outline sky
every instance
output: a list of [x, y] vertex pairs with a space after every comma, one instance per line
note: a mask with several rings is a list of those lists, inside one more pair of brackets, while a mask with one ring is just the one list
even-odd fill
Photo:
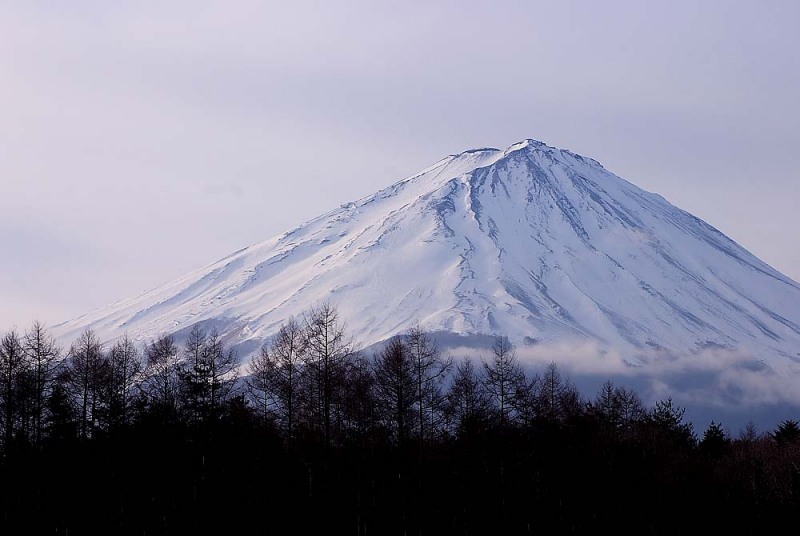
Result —
[[36, 319], [50, 326], [152, 288], [246, 246], [267, 239], [342, 204], [370, 194], [424, 168], [447, 155], [478, 147], [505, 147], [529, 137], [594, 158], [611, 171], [707, 221], [783, 273], [799, 281], [800, 175], [800, 54], [800, 3], [789, 1], [738, 1], [385, 2], [342, 0], [338, 2], [107, 1], [10, 1], [0, 3], [0, 331], [26, 328]]

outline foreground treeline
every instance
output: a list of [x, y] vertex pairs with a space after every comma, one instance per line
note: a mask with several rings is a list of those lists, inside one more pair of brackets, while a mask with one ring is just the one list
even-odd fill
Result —
[[39, 323], [23, 333], [6, 332], [0, 342], [0, 534], [278, 534], [316, 531], [331, 534], [490, 534], [585, 533], [602, 529], [635, 534], [760, 533], [795, 522], [800, 510], [800, 426], [790, 420], [761, 435], [751, 426], [734, 438], [714, 422], [699, 437], [670, 398], [647, 408], [635, 391], [607, 382], [598, 393], [586, 400], [554, 364], [535, 374], [522, 368], [506, 338], [500, 337], [482, 360], [453, 360], [438, 351], [431, 337], [419, 328], [393, 339], [372, 356], [355, 350], [334, 307], [323, 305], [285, 324], [244, 367], [216, 333], [194, 328], [179, 347], [169, 334], [138, 346], [126, 337], [104, 348], [92, 331], [86, 331], [67, 349], [60, 349]]

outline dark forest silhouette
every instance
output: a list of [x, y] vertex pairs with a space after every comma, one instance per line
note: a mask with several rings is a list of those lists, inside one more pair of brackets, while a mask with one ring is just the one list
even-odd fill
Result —
[[554, 363], [535, 375], [522, 368], [507, 338], [497, 337], [492, 351], [480, 360], [448, 358], [438, 350], [431, 336], [418, 327], [392, 339], [372, 356], [356, 349], [335, 306], [323, 304], [286, 323], [244, 367], [216, 332], [194, 328], [180, 347], [168, 333], [139, 347], [126, 336], [107, 347], [88, 329], [67, 349], [60, 348], [39, 322], [25, 332], [7, 331], [0, 341], [0, 534], [226, 534], [238, 531], [260, 534], [323, 532], [327, 534], [511, 534], [586, 533], [601, 530], [640, 534], [761, 533], [795, 522], [800, 510], [800, 427], [797, 421], [785, 420], [774, 430], [760, 435], [752, 425], [733, 438], [715, 421], [699, 436], [671, 398], [647, 407], [634, 391], [607, 381], [595, 395], [585, 399]]

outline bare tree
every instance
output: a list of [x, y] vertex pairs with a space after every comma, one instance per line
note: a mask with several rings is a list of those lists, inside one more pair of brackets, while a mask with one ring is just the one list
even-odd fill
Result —
[[459, 436], [471, 435], [484, 429], [488, 422], [490, 403], [488, 394], [484, 387], [482, 380], [471, 359], [466, 358], [457, 364], [450, 389], [447, 395], [447, 413], [453, 424], [455, 433]]
[[399, 447], [404, 447], [408, 431], [408, 427], [414, 415], [414, 403], [416, 388], [413, 362], [407, 346], [401, 337], [393, 337], [383, 350], [378, 353], [373, 362], [376, 390], [376, 394], [384, 421], [393, 434]]
[[277, 410], [279, 418], [284, 427], [287, 443], [291, 447], [294, 438], [299, 404], [300, 383], [303, 363], [307, 350], [307, 341], [302, 329], [294, 318], [290, 318], [280, 329], [272, 342], [270, 355], [274, 366], [274, 395], [277, 400]]
[[311, 381], [312, 392], [316, 392], [316, 400], [318, 404], [318, 416], [317, 421], [326, 447], [331, 445], [333, 433], [333, 412], [338, 409], [333, 405], [342, 400], [341, 393], [343, 386], [341, 381], [345, 374], [347, 364], [351, 356], [351, 343], [346, 336], [344, 324], [340, 321], [338, 312], [332, 304], [326, 303], [312, 309], [304, 316], [304, 327], [307, 365], [306, 370]]
[[746, 423], [745, 428], [739, 431], [738, 440], [747, 443], [753, 443], [757, 441], [761, 436], [758, 432], [755, 423], [751, 420]]
[[620, 419], [619, 414], [615, 387], [611, 381], [607, 380], [598, 392], [594, 402], [590, 404], [590, 408], [591, 414], [596, 416], [605, 424], [613, 428], [617, 427]]
[[219, 416], [225, 403], [229, 401], [234, 392], [238, 375], [237, 368], [239, 361], [236, 351], [232, 348], [226, 348], [216, 330], [212, 330], [206, 340], [207, 367], [205, 376], [208, 393], [209, 407], [209, 417], [216, 420]]
[[432, 438], [441, 421], [441, 417], [444, 404], [444, 396], [442, 392], [442, 385], [453, 363], [451, 358], [442, 356], [432, 338], [417, 325], [411, 328], [406, 336], [406, 343], [413, 365], [414, 380], [416, 385], [415, 398], [415, 403], [417, 407], [417, 431], [420, 453], [424, 447], [425, 440]]
[[108, 407], [110, 427], [126, 427], [130, 424], [133, 404], [135, 397], [135, 388], [138, 384], [143, 368], [142, 356], [139, 351], [126, 333], [112, 347], [108, 354], [109, 377], [107, 394], [108, 398]]
[[179, 389], [179, 373], [180, 361], [176, 344], [172, 335], [164, 335], [148, 343], [145, 348], [146, 367], [144, 372], [146, 390], [149, 397], [151, 406], [159, 413], [164, 420], [168, 421], [177, 417]]
[[107, 372], [107, 364], [100, 341], [91, 329], [87, 328], [71, 346], [68, 357], [69, 383], [79, 409], [79, 433], [81, 438], [85, 439], [93, 436], [98, 425], [99, 411], [102, 400], [102, 390], [105, 380], [104, 376]]
[[375, 379], [372, 365], [367, 357], [358, 351], [354, 356], [348, 367], [347, 380], [347, 388], [346, 411], [347, 429], [350, 438], [355, 440], [357, 444], [364, 448], [368, 439], [370, 432], [374, 430], [377, 420], [379, 403], [375, 395]]
[[35, 445], [40, 446], [42, 442], [45, 429], [47, 425], [47, 403], [56, 375], [61, 351], [42, 323], [36, 321], [24, 336], [23, 347], [30, 374], [33, 428], [32, 437]]
[[556, 364], [551, 362], [546, 369], [541, 378], [541, 385], [538, 398], [538, 410], [539, 418], [549, 422], [560, 422], [581, 412], [583, 405], [578, 391], [573, 384], [562, 376]]
[[499, 425], [502, 429], [511, 422], [513, 415], [513, 402], [518, 388], [525, 380], [525, 374], [517, 360], [512, 345], [506, 337], [500, 336], [495, 338], [492, 362], [483, 362], [484, 374], [484, 386], [497, 413]]
[[610, 381], [606, 381], [599, 391], [594, 401], [588, 405], [588, 411], [610, 430], [616, 433], [629, 431], [633, 423], [643, 420], [646, 415], [646, 409], [636, 393], [623, 387], [617, 387]]
[[25, 362], [22, 344], [19, 335], [12, 329], [0, 339], [0, 407], [2, 407], [3, 431], [3, 441], [6, 448], [10, 446], [14, 438], [15, 429], [18, 425], [19, 410], [21, 391], [21, 383], [25, 370]]
[[262, 420], [265, 424], [273, 418], [273, 408], [277, 403], [276, 389], [277, 364], [268, 343], [264, 343], [261, 348], [259, 354], [250, 361], [247, 366], [247, 375], [245, 382], [249, 396], [260, 410]]

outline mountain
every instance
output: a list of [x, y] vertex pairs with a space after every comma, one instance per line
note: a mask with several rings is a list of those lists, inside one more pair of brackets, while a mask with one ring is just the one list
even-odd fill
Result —
[[377, 343], [418, 323], [427, 330], [466, 336], [505, 334], [520, 348], [565, 341], [595, 345], [599, 352], [618, 351], [629, 364], [639, 365], [655, 357], [697, 353], [709, 347], [744, 352], [775, 370], [792, 370], [800, 360], [800, 285], [760, 260], [707, 223], [607, 171], [597, 161], [530, 139], [504, 149], [475, 149], [444, 158], [428, 168], [373, 195], [342, 206], [281, 235], [242, 250], [151, 291], [61, 324], [53, 332], [68, 342], [89, 326], [105, 341], [127, 332], [136, 340], [146, 340], [167, 332], [185, 332], [196, 323], [215, 328], [246, 355], [287, 320], [326, 300], [336, 305], [350, 332], [362, 346]]

